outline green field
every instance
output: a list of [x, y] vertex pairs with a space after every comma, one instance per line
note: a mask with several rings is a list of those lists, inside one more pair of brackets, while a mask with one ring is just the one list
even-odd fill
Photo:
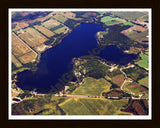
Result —
[[[128, 100], [126, 99], [116, 101], [112, 101], [107, 99], [95, 99], [91, 98], [93, 99], [85, 98], [73, 98], [69, 100], [66, 100], [68, 101], [60, 104], [59, 105], [63, 110], [66, 114], [67, 115], [114, 115], [119, 113], [121, 111], [119, 111], [122, 107], [128, 103]], [[130, 113], [121, 112], [121, 114], [128, 114]]]
[[134, 24], [130, 22], [126, 22], [124, 23], [123, 24], [123, 25], [127, 25], [134, 26]]
[[113, 19], [112, 17], [108, 16], [101, 18], [101, 22], [105, 22]]
[[107, 16], [102, 18], [101, 17], [101, 22], [105, 23], [107, 25], [111, 25], [117, 23], [125, 22], [125, 20], [123, 19], [117, 18], [113, 18], [109, 16]]
[[63, 24], [66, 20], [67, 22], [68, 17], [67, 19], [65, 16], [58, 14], [57, 14], [52, 17], [58, 21], [62, 22]]
[[149, 52], [147, 51], [144, 53], [147, 55], [149, 55]]
[[148, 88], [149, 86], [149, 77], [148, 76], [138, 81], [140, 84]]
[[69, 28], [65, 26], [60, 28], [55, 30], [54, 32], [57, 34], [59, 34], [64, 32]]
[[97, 12], [100, 14], [104, 14], [106, 12], [100, 11]]
[[135, 63], [137, 64], [141, 67], [147, 68], [148, 69], [149, 64], [148, 63], [149, 59], [148, 61], [149, 57], [148, 56], [144, 54], [140, 54], [140, 57], [143, 59]]
[[102, 94], [102, 92], [106, 91], [104, 92], [110, 91], [111, 84], [103, 78], [97, 79], [95, 79], [91, 77], [88, 77], [84, 79], [84, 83], [82, 83], [79, 87], [74, 90], [72, 94], [77, 95], [81, 95], [96, 96], [101, 96]]
[[120, 23], [120, 21], [116, 20], [109, 20], [111, 21], [106, 21], [105, 24], [107, 25], [111, 25], [116, 23]]
[[121, 112], [120, 109], [125, 105], [128, 103], [128, 99], [123, 99], [115, 101], [113, 100], [104, 99], [88, 98], [77, 98], [57, 97], [53, 96], [49, 95], [51, 96], [37, 97], [35, 97], [31, 99], [28, 99], [24, 98], [23, 101], [18, 104], [13, 104], [12, 107], [12, 114], [15, 115], [121, 115], [131, 115], [131, 113]]

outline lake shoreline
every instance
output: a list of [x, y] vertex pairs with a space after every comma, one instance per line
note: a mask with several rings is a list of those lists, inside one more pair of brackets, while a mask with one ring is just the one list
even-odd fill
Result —
[[[50, 48], [48, 48], [39, 55], [41, 56], [44, 52], [46, 52], [48, 49], [55, 48], [60, 45], [58, 44], [61, 44], [62, 40], [65, 38], [74, 30], [79, 26], [84, 23], [85, 25], [85, 22], [83, 22], [78, 25], [76, 25], [76, 27], [70, 31], [66, 34], [65, 34], [63, 38], [60, 39], [56, 45]], [[36, 59], [36, 64], [33, 68], [21, 71], [21, 72], [16, 72], [19, 73], [20, 73], [24, 71], [28, 71], [35, 72], [37, 71], [37, 66], [39, 63], [40, 58], [42, 58], [40, 57], [39, 58], [37, 61]], [[89, 23], [92, 24], [98, 24], [99, 25], [104, 29], [101, 24], [95, 23]], [[97, 39], [97, 37], [96, 35], [96, 41], [98, 45]], [[16, 75], [17, 78], [17, 73]], [[18, 84], [17, 86], [19, 87]], [[22, 88], [22, 90], [23, 90], [23, 89]]]

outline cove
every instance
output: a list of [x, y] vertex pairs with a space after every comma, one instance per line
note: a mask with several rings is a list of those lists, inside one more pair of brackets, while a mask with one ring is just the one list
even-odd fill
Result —
[[[85, 55], [89, 55], [88, 51], [93, 51], [91, 50], [97, 47], [97, 43], [96, 34], [99, 31], [104, 31], [104, 29], [98, 24], [86, 23], [82, 23], [81, 25], [76, 28], [67, 36], [63, 39], [59, 45], [54, 48], [49, 49], [42, 53], [39, 64], [37, 66], [37, 70], [35, 71], [26, 70], [17, 74], [17, 80], [18, 82], [16, 83], [21, 89], [26, 90], [33, 90], [34, 88], [38, 89], [36, 91], [40, 93], [47, 93], [51, 88], [51, 86], [53, 86], [57, 83], [58, 83], [63, 74], [68, 72], [72, 70], [72, 59], [75, 57], [80, 57]], [[113, 62], [117, 64], [123, 65], [128, 63], [137, 57], [133, 54], [127, 54], [120, 50], [118, 47], [114, 46], [108, 46], [99, 54], [97, 55], [99, 56]]]

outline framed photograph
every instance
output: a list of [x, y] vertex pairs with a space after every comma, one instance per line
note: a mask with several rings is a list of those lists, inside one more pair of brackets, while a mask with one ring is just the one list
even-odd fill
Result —
[[9, 42], [8, 47], [9, 68], [8, 72], [9, 76], [8, 92], [9, 96], [8, 105], [8, 114], [9, 120], [26, 120], [30, 119], [37, 120], [94, 120], [152, 120], [152, 61], [152, 8], [63, 8], [8, 8], [8, 29], [9, 33], [8, 38]]

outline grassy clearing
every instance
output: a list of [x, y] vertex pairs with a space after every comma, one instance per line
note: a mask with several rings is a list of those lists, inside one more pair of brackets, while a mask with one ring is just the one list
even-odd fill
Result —
[[37, 25], [33, 26], [41, 32], [48, 37], [51, 37], [55, 35], [54, 33], [46, 28], [39, 25]]
[[104, 14], [106, 12], [100, 11], [97, 12], [100, 14]]
[[[148, 35], [147, 29], [144, 27], [137, 25], [135, 25], [127, 29], [122, 31], [121, 33], [125, 34], [126, 35], [130, 38], [134, 40], [136, 39], [140, 39], [143, 38]], [[141, 33], [137, 33], [137, 32], [141, 32]], [[143, 31], [145, 33], [142, 33]]]
[[145, 36], [148, 36], [148, 30], [138, 33], [138, 31], [133, 31], [128, 35], [127, 35], [130, 39], [135, 40], [142, 43], [142, 41], [148, 41], [148, 38]]
[[149, 56], [149, 52], [147, 51], [144, 53]]
[[124, 23], [123, 24], [123, 25], [127, 25], [134, 26], [134, 24], [130, 22], [126, 22]]
[[82, 83], [79, 87], [74, 90], [72, 94], [77, 95], [81, 95], [96, 96], [101, 96], [104, 91], [106, 92], [110, 90], [111, 84], [103, 78], [99, 79], [95, 79], [91, 77], [88, 77], [84, 79], [84, 83]]
[[149, 86], [149, 77], [148, 76], [138, 81], [140, 84], [148, 88]]
[[105, 24], [108, 25], [112, 25], [118, 23], [120, 23], [120, 21], [116, 20], [108, 20], [110, 21], [106, 21]]
[[57, 34], [59, 34], [64, 32], [69, 28], [65, 26], [60, 28], [55, 30], [54, 32]]
[[107, 16], [102, 18], [101, 17], [101, 22], [103, 22], [107, 25], [111, 25], [119, 23], [122, 23], [126, 21], [124, 19], [109, 17], [111, 16]]
[[107, 16], [102, 18], [101, 17], [101, 22], [104, 22], [105, 24], [105, 22], [113, 19], [113, 17]]
[[137, 64], [141, 67], [147, 68], [148, 69], [149, 64], [148, 60], [149, 62], [149, 57], [148, 56], [144, 54], [140, 54], [140, 57], [143, 59], [135, 63]]
[[[67, 115], [115, 115], [119, 110], [121, 108], [126, 104], [128, 103], [128, 100], [125, 99], [117, 101], [113, 101], [106, 99], [92, 99], [86, 98], [88, 99], [84, 98], [73, 98], [64, 104], [59, 104], [59, 105]], [[72, 110], [71, 108], [72, 105]], [[125, 114], [124, 112], [123, 114]]]

